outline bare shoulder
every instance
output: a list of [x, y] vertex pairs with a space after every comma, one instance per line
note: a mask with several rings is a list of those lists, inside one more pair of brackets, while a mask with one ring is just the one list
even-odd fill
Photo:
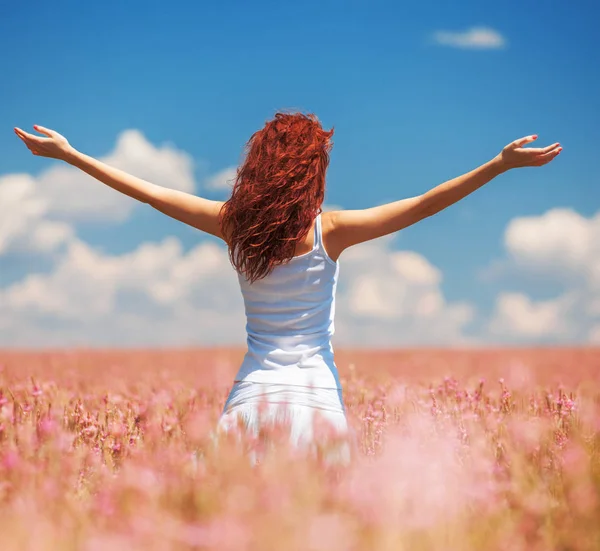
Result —
[[323, 213], [321, 217], [322, 227], [323, 243], [328, 255], [333, 261], [337, 261], [344, 248], [341, 248], [336, 229], [339, 228], [339, 213], [342, 211], [329, 211]]
[[331, 232], [334, 228], [335, 224], [339, 217], [338, 215], [339, 211], [326, 211], [321, 214], [322, 226], [322, 231], [324, 235]]

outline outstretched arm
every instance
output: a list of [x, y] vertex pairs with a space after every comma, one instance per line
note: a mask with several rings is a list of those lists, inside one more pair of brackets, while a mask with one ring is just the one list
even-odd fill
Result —
[[82, 153], [73, 148], [63, 136], [56, 132], [36, 125], [35, 129], [48, 137], [35, 136], [15, 127], [15, 132], [34, 154], [62, 160], [83, 171], [112, 188], [128, 196], [150, 205], [157, 210], [173, 218], [223, 239], [218, 218], [223, 202], [209, 200], [176, 190], [156, 185], [120, 170]]
[[335, 259], [348, 247], [398, 231], [437, 213], [462, 199], [504, 172], [512, 168], [528, 166], [541, 166], [548, 163], [558, 155], [562, 149], [558, 143], [544, 148], [523, 148], [526, 144], [535, 140], [538, 136], [529, 136], [510, 143], [493, 159], [467, 173], [441, 184], [422, 195], [362, 210], [339, 211], [330, 213], [331, 227], [327, 237], [327, 248], [330, 256]]

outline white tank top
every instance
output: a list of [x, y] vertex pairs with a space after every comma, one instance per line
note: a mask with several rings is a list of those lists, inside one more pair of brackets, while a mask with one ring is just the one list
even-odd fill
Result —
[[247, 352], [235, 380], [240, 381], [308, 386], [323, 388], [341, 388], [337, 368], [334, 362], [331, 338], [334, 332], [335, 296], [340, 265], [328, 256], [323, 244], [320, 214], [314, 223], [314, 244], [311, 251], [291, 259], [289, 263], [278, 265], [266, 277], [251, 284], [243, 275], [238, 274], [247, 320]]

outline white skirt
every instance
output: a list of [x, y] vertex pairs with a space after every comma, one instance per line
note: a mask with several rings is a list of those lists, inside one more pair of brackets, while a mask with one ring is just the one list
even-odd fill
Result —
[[[313, 444], [326, 444], [321, 438], [328, 436], [340, 437], [342, 441], [351, 435], [347, 422], [341, 389], [308, 387], [304, 386], [236, 381], [227, 400], [217, 428], [217, 432], [229, 432], [237, 429], [241, 425], [246, 434], [257, 436], [261, 426], [285, 425], [289, 431], [289, 440], [293, 447], [309, 447]], [[349, 459], [350, 449], [349, 442], [344, 442], [341, 458], [344, 463]], [[319, 424], [323, 427], [324, 431], [315, 430]], [[336, 442], [337, 452], [341, 443]], [[335, 455], [340, 458], [336, 451]]]

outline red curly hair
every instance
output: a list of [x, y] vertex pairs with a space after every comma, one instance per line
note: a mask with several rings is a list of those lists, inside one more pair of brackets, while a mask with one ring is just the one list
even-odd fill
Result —
[[230, 259], [235, 269], [251, 282], [261, 279], [270, 273], [276, 265], [288, 262], [293, 258], [298, 244], [302, 242], [311, 228], [313, 221], [321, 211], [325, 189], [325, 175], [329, 162], [329, 154], [333, 145], [331, 141], [333, 130], [325, 131], [315, 115], [298, 113], [278, 113], [263, 128], [252, 135], [246, 146], [246, 158], [238, 169], [231, 197], [223, 205], [220, 222], [223, 233], [227, 238]]

